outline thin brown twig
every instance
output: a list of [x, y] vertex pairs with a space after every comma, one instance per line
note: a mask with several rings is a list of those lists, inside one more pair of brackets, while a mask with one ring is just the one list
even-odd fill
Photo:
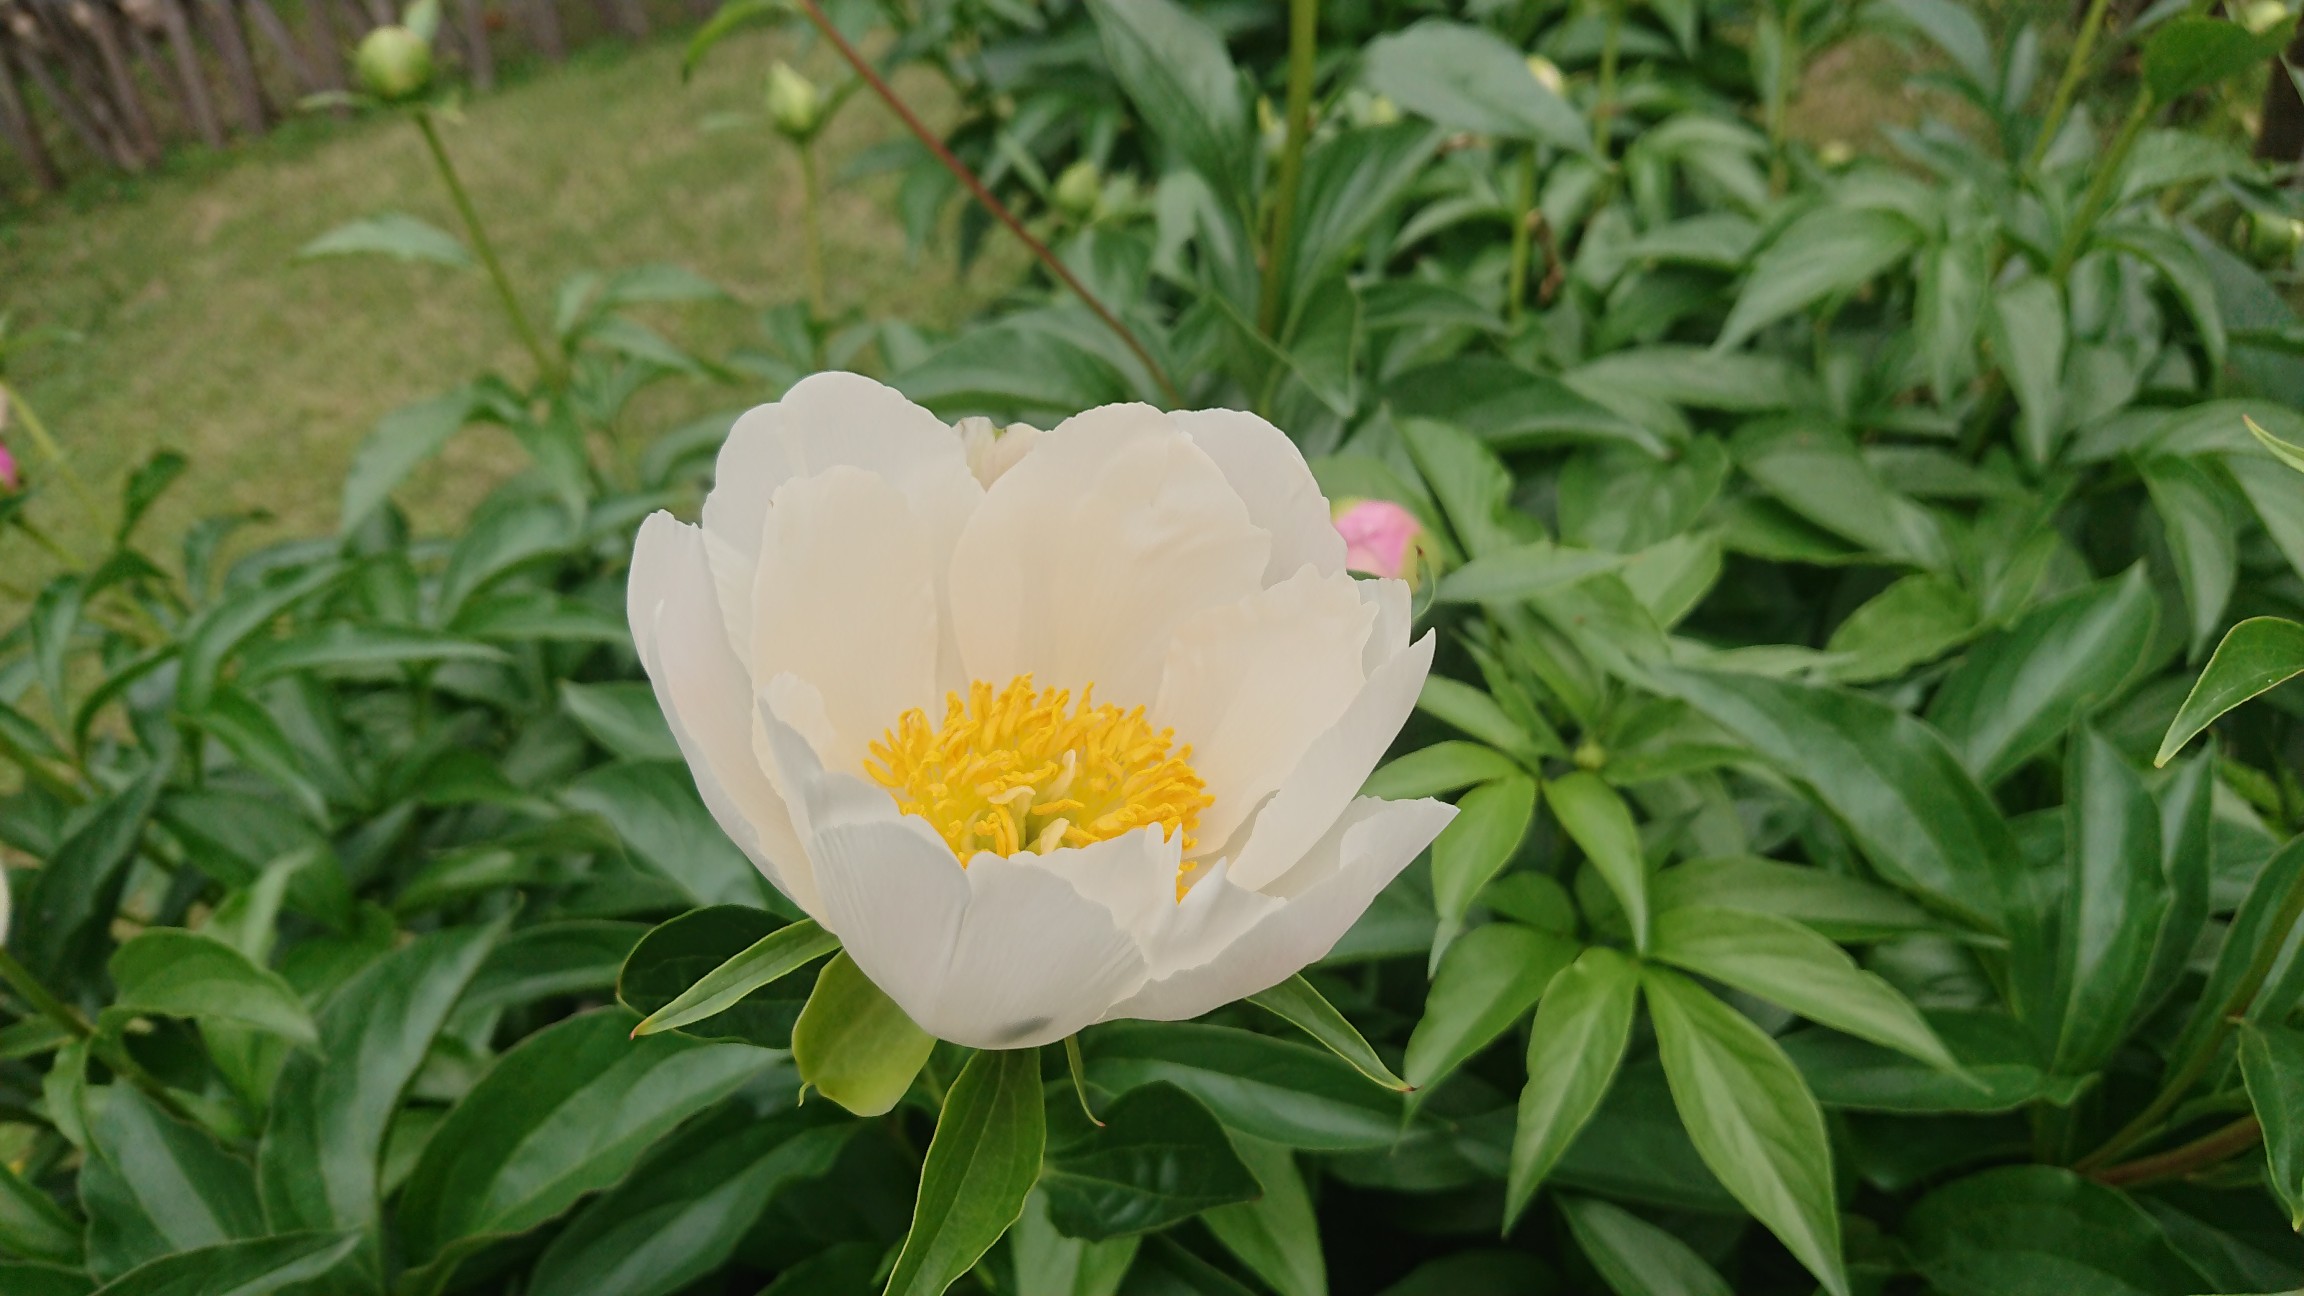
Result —
[[799, 0], [799, 5], [817, 30], [926, 148], [965, 186], [978, 201], [1027, 247], [1034, 257], [1075, 295], [1124, 343], [1146, 370], [1172, 406], [1183, 404], [1182, 394], [1134, 332], [1108, 308], [1017, 218], [911, 109], [881, 75], [828, 18], [816, 0]]

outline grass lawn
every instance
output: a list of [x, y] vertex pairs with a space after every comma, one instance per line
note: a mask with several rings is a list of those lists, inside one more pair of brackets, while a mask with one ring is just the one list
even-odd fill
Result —
[[[155, 179], [46, 202], [0, 225], [0, 304], [17, 330], [58, 325], [81, 337], [15, 356], [10, 376], [100, 491], [158, 447], [181, 449], [193, 465], [151, 523], [163, 539], [201, 515], [260, 508], [277, 518], [264, 535], [322, 533], [336, 526], [340, 478], [357, 443], [382, 413], [453, 386], [486, 367], [524, 375], [527, 364], [481, 273], [365, 257], [294, 263], [298, 247], [344, 221], [386, 210], [405, 211], [452, 230], [456, 220], [412, 126], [381, 113], [357, 122], [302, 122], [223, 158], [184, 157]], [[470, 104], [446, 141], [533, 316], [549, 321], [554, 284], [574, 271], [672, 261], [710, 276], [743, 304], [659, 311], [649, 318], [707, 356], [758, 339], [757, 308], [803, 297], [798, 160], [766, 127], [704, 131], [706, 118], [757, 107], [769, 60], [794, 48], [784, 35], [757, 31], [725, 41], [685, 85], [679, 73], [684, 32], [635, 48], [603, 43]], [[947, 255], [907, 265], [886, 179], [834, 187], [825, 214], [832, 308], [948, 324], [988, 297], [1015, 259], [1001, 256], [961, 283]], [[522, 459], [509, 437], [472, 430], [399, 493], [421, 526], [445, 526]], [[866, 94], [851, 101], [822, 141], [829, 170], [901, 128]], [[761, 392], [670, 383], [637, 412], [666, 428], [687, 414], [746, 403]], [[32, 512], [52, 533], [90, 549], [109, 520], [81, 517], [63, 489], [47, 491]], [[19, 569], [28, 548], [17, 542], [0, 557], [0, 581], [21, 587], [39, 575]], [[933, 78], [901, 83], [931, 117], [949, 106]], [[821, 50], [806, 68], [829, 85], [834, 67]]]

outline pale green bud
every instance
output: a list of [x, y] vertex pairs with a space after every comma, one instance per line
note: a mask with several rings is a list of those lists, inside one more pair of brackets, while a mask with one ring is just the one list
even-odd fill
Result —
[[1051, 190], [1051, 199], [1057, 209], [1074, 218], [1083, 220], [1093, 215], [1102, 197], [1103, 179], [1097, 166], [1091, 160], [1081, 159], [1069, 165], [1058, 177]]
[[400, 102], [421, 96], [429, 86], [432, 74], [432, 58], [428, 42], [409, 27], [386, 26], [372, 30], [360, 43], [355, 54], [355, 69], [359, 87], [384, 102]]
[[800, 141], [811, 139], [823, 123], [825, 97], [816, 85], [780, 59], [769, 69], [766, 91], [767, 110], [776, 129], [789, 138]]

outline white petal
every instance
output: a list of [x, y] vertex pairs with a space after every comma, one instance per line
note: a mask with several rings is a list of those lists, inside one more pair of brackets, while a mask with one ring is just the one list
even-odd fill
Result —
[[1353, 802], [1312, 852], [1322, 858], [1321, 880], [1300, 894], [1290, 896], [1208, 961], [1148, 982], [1140, 992], [1116, 1005], [1106, 1018], [1188, 1019], [1274, 986], [1327, 954], [1377, 896], [1453, 818], [1454, 808], [1432, 800], [1388, 802], [1370, 798]]
[[628, 581], [628, 616], [638, 652], [659, 703], [706, 805], [721, 827], [771, 883], [809, 914], [819, 907], [807, 856], [793, 828], [790, 813], [764, 771], [750, 738], [752, 682], [729, 647], [706, 565], [704, 534], [658, 511], [640, 527]]
[[1394, 579], [1363, 579], [1356, 582], [1362, 600], [1376, 610], [1376, 620], [1365, 647], [1363, 659], [1364, 673], [1371, 675], [1408, 648], [1412, 626], [1412, 595], [1405, 581]]
[[1241, 886], [1262, 891], [1301, 860], [1347, 806], [1407, 720], [1427, 675], [1434, 648], [1434, 635], [1428, 634], [1377, 670], [1340, 719], [1325, 735], [1317, 739], [1254, 819], [1246, 844], [1233, 863], [1232, 877]]
[[827, 744], [818, 748], [828, 765], [846, 772], [861, 771], [871, 741], [880, 738], [907, 708], [936, 709], [939, 629], [935, 575], [940, 563], [927, 532], [902, 495], [886, 481], [856, 468], [841, 467], [788, 482], [775, 493], [760, 553], [752, 602], [759, 609], [750, 660], [752, 678], [766, 680], [788, 672], [812, 683], [822, 698]]
[[[850, 465], [884, 478], [906, 496], [932, 536], [950, 537], [982, 496], [952, 428], [890, 388], [858, 375], [831, 371], [804, 378], [773, 403], [753, 408], [736, 421], [718, 457], [714, 485], [704, 504], [702, 522], [713, 541], [713, 557], [724, 594], [749, 594], [770, 500], [787, 481]], [[739, 602], [724, 603], [723, 610], [738, 645], [751, 642], [754, 610]]]
[[1343, 572], [1347, 547], [1331, 520], [1330, 507], [1300, 450], [1280, 429], [1253, 413], [1226, 409], [1175, 412], [1169, 416], [1216, 463], [1248, 507], [1251, 521], [1275, 537], [1265, 576], [1267, 583], [1279, 581], [1309, 564], [1322, 574]]
[[1138, 945], [1105, 907], [1083, 895], [1071, 882], [1024, 859], [981, 854], [972, 861], [964, 874], [972, 894], [937, 1003], [917, 1022], [938, 1037], [975, 1048], [1022, 1048], [1053, 1042], [1103, 1018], [1111, 1006], [1142, 987], [1149, 971]]
[[1114, 406], [1080, 415], [1046, 434], [987, 493], [954, 547], [950, 589], [951, 620], [969, 675], [998, 685], [1018, 674], [1031, 672], [1043, 686], [1078, 688], [1093, 681], [1100, 699], [1123, 705], [1148, 705], [1154, 698], [1168, 634], [1191, 612], [1240, 600], [1260, 587], [1271, 543], [1213, 462], [1159, 413], [1142, 406]]
[[822, 902], [816, 916], [836, 935], [869, 978], [921, 1024], [941, 995], [971, 889], [951, 850], [921, 818], [902, 815], [888, 792], [853, 774], [828, 769], [792, 717], [808, 708], [814, 689], [793, 676], [778, 676], [763, 693], [758, 710], [775, 760], [776, 780], [791, 804], [794, 823], [808, 851]]
[[1086, 897], [1104, 907], [1118, 927], [1142, 943], [1172, 922], [1179, 905], [1176, 887], [1181, 858], [1181, 840], [1164, 840], [1160, 827], [1152, 826], [1082, 847], [1067, 847], [1042, 855], [1026, 852], [1013, 857], [1017, 863], [1037, 866], [1063, 879]]
[[1299, 763], [1311, 744], [1339, 720], [1364, 683], [1363, 647], [1378, 613], [1374, 604], [1364, 603], [1352, 576], [1302, 568], [1294, 575], [1239, 602], [1202, 611], [1179, 625], [1168, 645], [1158, 699], [1150, 716], [1191, 748], [1191, 763], [1214, 799], [1197, 824], [1198, 841], [1206, 847], [1219, 848]]
[[1083, 895], [1070, 880], [1035, 862], [979, 854], [965, 870], [922, 818], [900, 814], [887, 793], [852, 775], [826, 768], [790, 716], [809, 707], [810, 686], [792, 676], [780, 676], [769, 686], [761, 708], [782, 784], [790, 790], [823, 897], [822, 919], [869, 978], [926, 1031], [969, 1047], [1018, 1048], [1058, 1040], [1101, 1018], [1110, 1005], [1140, 987], [1149, 971], [1137, 944], [1104, 905]]

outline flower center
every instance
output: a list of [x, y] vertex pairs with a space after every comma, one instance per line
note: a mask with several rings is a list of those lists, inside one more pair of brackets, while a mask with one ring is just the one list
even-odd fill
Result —
[[1171, 750], [1174, 731], [1152, 727], [1142, 709], [1092, 703], [1093, 683], [1084, 687], [1075, 706], [1067, 689], [1035, 690], [1029, 674], [1017, 676], [997, 692], [989, 682], [973, 681], [965, 698], [949, 693], [943, 723], [932, 728], [923, 709], [909, 709], [871, 750], [865, 773], [892, 793], [903, 812], [925, 818], [952, 847], [963, 865], [979, 850], [1009, 856], [1028, 849], [1041, 853], [1104, 841], [1152, 824], [1161, 826], [1163, 841], [1181, 834], [1188, 854], [1199, 812], [1213, 802], [1190, 762], [1190, 745]]

